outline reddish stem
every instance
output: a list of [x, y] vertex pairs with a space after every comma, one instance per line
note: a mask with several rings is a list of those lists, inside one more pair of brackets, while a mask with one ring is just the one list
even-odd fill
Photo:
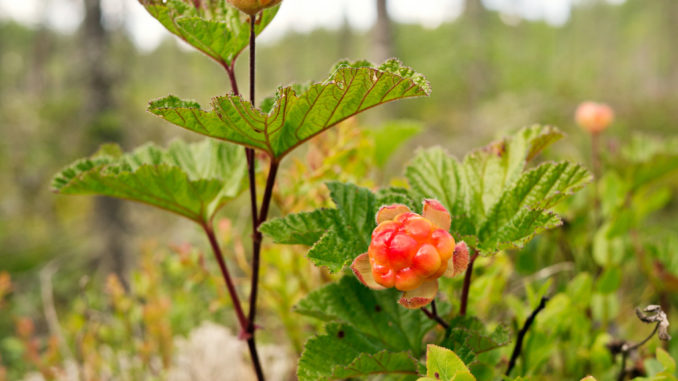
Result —
[[466, 314], [468, 301], [468, 296], [472, 279], [472, 276], [474, 264], [475, 261], [478, 256], [478, 251], [474, 248], [474, 252], [469, 261], [468, 267], [467, 267], [465, 275], [464, 280], [461, 297], [461, 302], [459, 315], [463, 316]]
[[422, 312], [430, 319], [436, 322], [446, 329], [449, 329], [449, 324], [446, 322], [438, 315], [436, 307], [435, 300], [433, 300], [431, 304], [431, 311], [424, 307], [421, 308]]
[[238, 295], [232, 278], [225, 262], [223, 254], [217, 240], [212, 226], [206, 223], [205, 222], [202, 226], [208, 238], [215, 256], [218, 262], [223, 278], [225, 281], [228, 291], [233, 303], [234, 307], [242, 332], [246, 332], [248, 322], [244, 314], [239, 296]]

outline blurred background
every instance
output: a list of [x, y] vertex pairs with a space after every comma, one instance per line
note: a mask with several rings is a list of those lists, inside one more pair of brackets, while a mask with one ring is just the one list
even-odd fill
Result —
[[[624, 336], [624, 323], [634, 327], [631, 319], [617, 318], [640, 303], [659, 302], [669, 311], [678, 283], [676, 199], [676, 170], [678, 110], [678, 0], [372, 0], [284, 0], [280, 12], [258, 44], [258, 94], [272, 94], [278, 85], [324, 80], [333, 64], [343, 58], [382, 61], [393, 56], [427, 76], [433, 87], [432, 97], [398, 103], [373, 112], [319, 138], [304, 152], [288, 162], [276, 195], [276, 213], [294, 212], [328, 204], [321, 182], [329, 179], [352, 180], [371, 187], [393, 182], [417, 146], [441, 145], [458, 156], [521, 127], [535, 123], [556, 125], [569, 135], [548, 153], [552, 157], [590, 163], [590, 137], [574, 124], [574, 111], [582, 100], [606, 101], [616, 112], [615, 122], [604, 134], [603, 170], [610, 175], [601, 186], [608, 201], [603, 210], [610, 223], [630, 217], [617, 215], [628, 197], [654, 201], [617, 242], [614, 234], [606, 234], [605, 248], [620, 244], [621, 258], [593, 258], [591, 252], [601, 248], [576, 221], [586, 210], [586, 194], [569, 204], [568, 221], [573, 225], [552, 242], [566, 240], [575, 247], [549, 251], [547, 241], [538, 241], [508, 262], [486, 263], [503, 269], [507, 281], [559, 262], [566, 263], [564, 279], [548, 285], [555, 292], [566, 289], [574, 271], [590, 273], [594, 283], [603, 275], [613, 278], [614, 287], [594, 286], [603, 299], [600, 314], [593, 305], [583, 308], [594, 320], [580, 348], [594, 348], [599, 333]], [[149, 140], [164, 145], [174, 138], [199, 139], [145, 112], [147, 102], [170, 93], [207, 104], [210, 98], [231, 91], [223, 69], [170, 35], [134, 0], [0, 0], [0, 380], [55, 379], [80, 374], [85, 379], [214, 379], [208, 374], [189, 373], [187, 364], [204, 359], [202, 340], [223, 340], [210, 345], [239, 352], [240, 344], [224, 326], [232, 319], [228, 301], [202, 237], [191, 224], [149, 208], [106, 199], [62, 197], [50, 192], [50, 179], [60, 169], [77, 158], [92, 154], [102, 142], [119, 142], [127, 151]], [[281, 381], [294, 372], [294, 361], [315, 323], [296, 317], [290, 308], [307, 292], [330, 279], [330, 275], [309, 267], [301, 249], [269, 247], [268, 267], [265, 271], [264, 320], [272, 329], [262, 337], [269, 347], [268, 366], [279, 370]], [[237, 202], [226, 210], [218, 226], [242, 279], [247, 278], [247, 202]], [[667, 166], [641, 193], [628, 168], [651, 168], [659, 162]], [[631, 282], [624, 271], [635, 268], [639, 251], [650, 253], [648, 273]], [[522, 371], [529, 376], [551, 368], [567, 373], [567, 360], [554, 365], [545, 358]], [[386, 139], [390, 128], [402, 132], [386, 154], [373, 137]], [[246, 56], [236, 65], [241, 83], [246, 83]], [[246, 363], [239, 379], [250, 377]], [[669, 247], [652, 249], [657, 241]]]

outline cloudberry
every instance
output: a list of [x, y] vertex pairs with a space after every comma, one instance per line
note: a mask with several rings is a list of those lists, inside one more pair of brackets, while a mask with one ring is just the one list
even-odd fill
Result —
[[262, 10], [279, 4], [283, 0], [228, 0], [231, 5], [232, 5], [241, 11], [251, 16], [255, 15]]
[[592, 102], [588, 101], [581, 104], [577, 107], [575, 118], [577, 123], [583, 128], [591, 133], [599, 133], [608, 127], [612, 122], [614, 118], [614, 113], [611, 107], [605, 104]]
[[451, 215], [438, 200], [425, 200], [422, 215], [411, 212], [407, 206], [399, 204], [383, 206], [376, 215], [377, 226], [373, 232], [368, 252], [357, 257], [352, 264], [352, 269], [361, 282], [372, 289], [395, 288], [405, 293], [399, 302], [407, 308], [418, 308], [426, 305], [432, 301], [438, 289], [437, 279], [442, 276], [452, 277], [464, 272], [468, 264], [468, 249], [464, 241], [457, 244], [448, 231], [451, 223]]

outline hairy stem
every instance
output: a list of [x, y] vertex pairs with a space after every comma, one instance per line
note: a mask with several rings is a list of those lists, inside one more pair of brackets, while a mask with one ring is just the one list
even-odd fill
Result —
[[435, 321], [439, 324], [445, 329], [449, 329], [449, 324], [446, 322], [438, 315], [435, 300], [431, 302], [431, 311], [424, 307], [421, 308], [422, 312], [430, 319]]
[[509, 376], [516, 363], [516, 362], [520, 355], [522, 350], [522, 345], [524, 338], [534, 321], [539, 312], [544, 309], [549, 299], [548, 297], [542, 297], [539, 304], [536, 308], [526, 320], [522, 328], [518, 333], [516, 343], [511, 356], [507, 370], [505, 374], [507, 376]]
[[466, 314], [468, 301], [468, 296], [472, 279], [472, 275], [473, 271], [474, 263], [478, 256], [478, 252], [475, 248], [472, 256], [471, 256], [465, 275], [464, 280], [461, 297], [460, 309], [459, 313], [462, 317]]

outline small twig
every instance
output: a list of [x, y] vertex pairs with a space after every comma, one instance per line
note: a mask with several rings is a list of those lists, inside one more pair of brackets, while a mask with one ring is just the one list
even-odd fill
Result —
[[435, 321], [439, 324], [445, 329], [449, 329], [449, 324], [446, 322], [438, 315], [436, 305], [434, 300], [431, 305], [431, 311], [430, 311], [424, 307], [421, 308], [422, 312], [430, 319]]
[[472, 256], [471, 256], [465, 275], [464, 280], [461, 297], [460, 308], [459, 314], [462, 316], [466, 315], [468, 300], [468, 296], [472, 279], [473, 268], [475, 260], [478, 256], [478, 252], [475, 248]]
[[624, 341], [607, 344], [613, 354], [622, 353], [621, 366], [617, 381], [624, 381], [627, 374], [626, 367], [626, 363], [629, 353], [636, 350], [646, 343], [656, 334], [658, 334], [659, 339], [663, 341], [669, 341], [671, 337], [668, 332], [669, 322], [666, 314], [659, 305], [649, 305], [641, 311], [638, 307], [635, 311], [638, 318], [645, 323], [656, 323], [655, 327], [647, 337], [638, 343], [631, 345]]
[[509, 376], [517, 361], [521, 353], [523, 340], [534, 321], [539, 312], [545, 308], [545, 306], [549, 299], [548, 297], [542, 297], [539, 304], [536, 308], [526, 320], [522, 328], [518, 333], [516, 343], [511, 356], [507, 370], [505, 374], [507, 376]]

